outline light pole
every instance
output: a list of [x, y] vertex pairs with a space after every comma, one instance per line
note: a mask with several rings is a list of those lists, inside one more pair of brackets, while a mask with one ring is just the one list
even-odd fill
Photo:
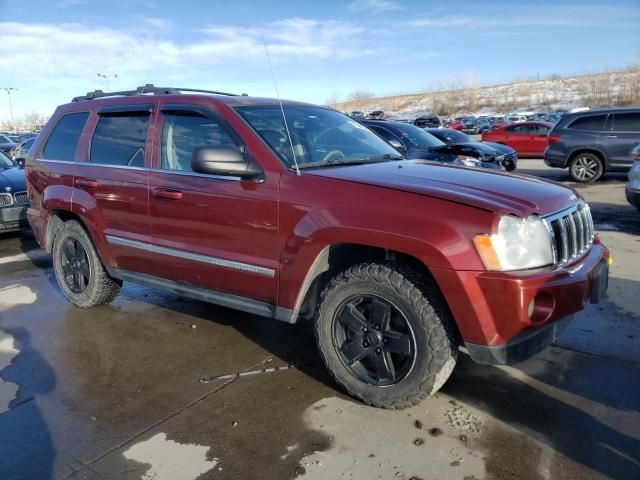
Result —
[[12, 87], [3, 87], [3, 88], [7, 93], [9, 102], [10, 114], [11, 120], [12, 130], [15, 131], [15, 125], [12, 106], [11, 93], [12, 91], [16, 91], [19, 89]]
[[114, 80], [118, 78], [118, 74], [117, 73], [113, 74], [107, 74], [97, 73], [97, 76], [105, 80], [107, 84], [107, 91], [111, 90], [110, 89], [110, 79], [114, 79]]

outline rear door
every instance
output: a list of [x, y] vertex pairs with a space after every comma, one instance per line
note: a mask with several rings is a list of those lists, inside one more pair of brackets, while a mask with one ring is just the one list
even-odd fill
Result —
[[610, 114], [604, 128], [600, 135], [600, 143], [608, 158], [608, 162], [610, 167], [625, 168], [630, 167], [632, 163], [631, 150], [640, 143], [640, 111], [631, 111], [629, 112], [617, 112]]
[[504, 143], [516, 150], [519, 155], [529, 155], [530, 150], [529, 149], [530, 138], [529, 127], [527, 124], [517, 124], [505, 128], [504, 131], [505, 135], [504, 142], [499, 143]]
[[266, 174], [262, 180], [250, 181], [231, 176], [216, 176], [193, 172], [191, 168], [192, 153], [199, 147], [222, 147], [239, 150], [246, 155], [251, 155], [241, 138], [214, 110], [208, 107], [184, 104], [167, 104], [162, 107], [161, 115], [156, 124], [159, 138], [159, 147], [149, 179], [150, 203], [151, 243], [153, 262], [157, 266], [156, 275], [172, 281], [275, 304], [277, 299], [277, 275], [280, 248], [278, 242], [278, 194], [279, 174]]
[[90, 143], [83, 161], [78, 162], [76, 172], [74, 201], [88, 210], [86, 215], [95, 223], [89, 227], [104, 236], [111, 259], [109, 266], [144, 273], [151, 273], [151, 257], [145, 246], [149, 241], [147, 143], [153, 105], [149, 103], [126, 106], [106, 107], [100, 109], [93, 119], [94, 128]]

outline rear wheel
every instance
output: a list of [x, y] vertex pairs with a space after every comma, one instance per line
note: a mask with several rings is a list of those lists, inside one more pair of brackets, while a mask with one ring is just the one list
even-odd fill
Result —
[[75, 305], [81, 307], [86, 308], [111, 302], [118, 294], [123, 283], [109, 276], [103, 266], [88, 235], [84, 229], [78, 222], [71, 220], [66, 222], [62, 228], [55, 237], [53, 247], [53, 265], [57, 281], [65, 297]]
[[600, 178], [604, 170], [602, 160], [595, 154], [585, 152], [577, 154], [572, 160], [569, 168], [572, 179], [577, 182], [584, 183], [594, 182]]
[[352, 395], [370, 405], [387, 408], [405, 408], [416, 404], [442, 387], [455, 367], [457, 351], [449, 319], [444, 311], [437, 307], [439, 300], [412, 280], [413, 276], [394, 265], [362, 264], [346, 270], [333, 279], [325, 289], [316, 315], [315, 332], [320, 352], [327, 367], [336, 380]]

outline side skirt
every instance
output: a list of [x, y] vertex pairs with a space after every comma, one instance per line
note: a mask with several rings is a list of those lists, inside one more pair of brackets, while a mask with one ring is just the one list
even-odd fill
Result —
[[282, 321], [286, 323], [295, 323], [292, 310], [284, 308], [265, 302], [224, 292], [216, 291], [203, 288], [158, 277], [115, 268], [107, 268], [109, 275], [117, 279], [156, 288], [182, 296], [215, 304], [257, 315]]

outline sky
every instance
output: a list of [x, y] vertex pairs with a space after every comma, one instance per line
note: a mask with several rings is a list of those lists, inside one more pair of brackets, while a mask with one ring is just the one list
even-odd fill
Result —
[[[50, 115], [56, 106], [90, 90], [107, 88], [107, 81], [96, 74], [118, 75], [109, 81], [111, 90], [128, 90], [147, 83], [163, 86], [201, 88], [273, 97], [277, 94], [265, 50], [266, 46], [281, 97], [322, 104], [335, 95], [344, 100], [354, 90], [368, 90], [379, 96], [473, 83], [483, 85], [505, 83], [514, 79], [558, 74], [571, 75], [626, 67], [640, 56], [640, 0], [575, 1], [543, 0], [528, 2], [498, 1], [354, 0], [291, 1], [245, 0], [206, 1], [122, 0], [0, 0], [0, 88], [13, 87], [11, 95], [15, 117], [34, 111]], [[0, 120], [10, 119], [7, 92], [0, 90]]]

